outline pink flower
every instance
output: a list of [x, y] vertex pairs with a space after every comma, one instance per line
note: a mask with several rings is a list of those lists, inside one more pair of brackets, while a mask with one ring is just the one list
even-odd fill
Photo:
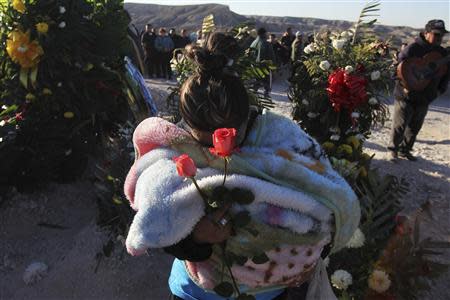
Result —
[[182, 155], [173, 158], [173, 159], [176, 164], [177, 171], [179, 175], [179, 176], [186, 177], [194, 177], [196, 174], [197, 169], [193, 160], [186, 154], [182, 154]]
[[213, 136], [213, 142], [214, 148], [210, 148], [210, 152], [214, 154], [219, 156], [224, 157], [230, 156], [235, 149], [235, 141], [237, 133], [236, 128], [220, 128], [215, 130]]

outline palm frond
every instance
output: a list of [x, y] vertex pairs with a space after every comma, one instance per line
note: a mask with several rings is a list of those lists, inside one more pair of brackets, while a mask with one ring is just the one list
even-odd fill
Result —
[[373, 19], [369, 20], [367, 18], [369, 17], [378, 16], [377, 12], [379, 11], [379, 7], [382, 1], [379, 0], [370, 0], [362, 10], [354, 26], [351, 30], [353, 33], [353, 39], [352, 44], [356, 43], [359, 34], [367, 35], [371, 33], [370, 30], [377, 21], [377, 19]]

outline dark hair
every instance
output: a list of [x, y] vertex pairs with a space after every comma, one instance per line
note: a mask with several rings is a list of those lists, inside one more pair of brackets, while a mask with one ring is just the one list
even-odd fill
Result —
[[276, 38], [276, 35], [273, 33], [272, 32], [269, 36], [273, 38]]
[[185, 55], [195, 63], [196, 69], [195, 73], [188, 78], [181, 87], [180, 94], [180, 113], [187, 124], [194, 129], [204, 131], [212, 131], [218, 128], [225, 127], [232, 127], [237, 128], [247, 119], [249, 111], [249, 99], [245, 88], [240, 78], [230, 72], [227, 68], [229, 45], [232, 39], [237, 46], [237, 43], [234, 38], [221, 33], [212, 33], [209, 37], [204, 48], [193, 45], [186, 46]]
[[259, 28], [257, 32], [258, 36], [261, 36], [266, 34], [266, 32], [267, 32], [265, 28]]

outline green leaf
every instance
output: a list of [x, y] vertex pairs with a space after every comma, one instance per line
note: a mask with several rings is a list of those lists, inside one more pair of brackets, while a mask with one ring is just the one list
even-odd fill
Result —
[[6, 109], [0, 113], [0, 116], [2, 116], [12, 112], [15, 112], [18, 108], [18, 106], [16, 105], [12, 105], [10, 106]]
[[231, 192], [231, 199], [242, 205], [246, 205], [251, 204], [254, 200], [255, 198], [253, 193], [249, 190], [238, 188], [234, 188]]
[[228, 282], [222, 282], [213, 289], [217, 294], [223, 297], [228, 297], [232, 296], [234, 290], [232, 284]]
[[250, 223], [251, 219], [250, 215], [248, 211], [242, 211], [238, 213], [233, 217], [233, 224], [238, 227], [244, 227]]
[[270, 260], [268, 256], [264, 253], [257, 255], [252, 258], [253, 263], [258, 264], [263, 264], [269, 261]]

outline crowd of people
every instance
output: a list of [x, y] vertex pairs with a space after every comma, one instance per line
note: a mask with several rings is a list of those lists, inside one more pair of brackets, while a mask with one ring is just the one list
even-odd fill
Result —
[[[145, 62], [148, 69], [148, 77], [153, 78], [159, 78], [172, 79], [172, 72], [170, 66], [170, 61], [173, 55], [174, 49], [185, 48], [188, 44], [196, 43], [202, 39], [202, 34], [201, 30], [190, 33], [186, 29], [182, 29], [179, 35], [175, 28], [171, 28], [167, 34], [166, 28], [155, 29], [151, 24], [147, 24], [144, 31], [141, 36], [141, 42], [145, 55]], [[248, 46], [257, 50], [264, 48], [263, 53], [256, 55], [257, 61], [264, 60], [270, 60], [278, 66], [288, 65], [292, 61], [299, 59], [304, 48], [315, 39], [313, 33], [309, 34], [304, 38], [303, 34], [299, 31], [294, 34], [289, 26], [279, 39], [274, 32], [269, 34], [264, 28], [258, 29], [256, 38], [247, 33]]]
[[145, 62], [148, 69], [148, 73], [149, 77], [172, 79], [172, 72], [170, 66], [170, 61], [172, 57], [174, 49], [182, 48], [191, 43], [195, 43], [194, 35], [188, 35], [188, 31], [184, 29], [180, 30], [180, 35], [177, 33], [175, 28], [171, 28], [167, 34], [166, 28], [160, 28], [157, 32], [151, 24], [147, 24], [141, 38], [141, 42], [145, 55]]

